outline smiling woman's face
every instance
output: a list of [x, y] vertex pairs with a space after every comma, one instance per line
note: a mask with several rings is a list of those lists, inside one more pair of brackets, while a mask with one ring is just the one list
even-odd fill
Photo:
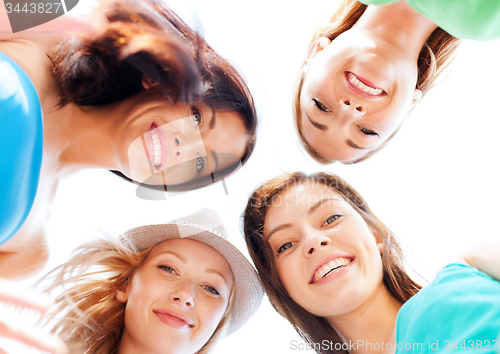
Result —
[[133, 119], [133, 127], [128, 135], [133, 138], [127, 149], [126, 162], [122, 164], [124, 174], [138, 182], [154, 185], [176, 185], [199, 179], [204, 177], [211, 178], [211, 173], [216, 174], [223, 169], [238, 163], [244, 155], [249, 138], [242, 116], [238, 113], [229, 111], [215, 111], [202, 104], [193, 106], [180, 103], [176, 104], [169, 103], [164, 98], [143, 103], [145, 107], [137, 118]]
[[297, 186], [284, 190], [273, 201], [266, 214], [263, 234], [270, 244], [274, 254], [277, 270], [281, 281], [292, 299], [307, 311], [317, 316], [327, 317], [343, 315], [355, 310], [370, 300], [378, 290], [383, 289], [382, 274], [381, 246], [377, 245], [377, 237], [361, 216], [350, 206], [340, 194], [325, 185], [312, 181], [307, 181]]
[[160, 243], [153, 247], [144, 261], [136, 270], [124, 286], [117, 293], [117, 299], [122, 302], [126, 302], [125, 317], [125, 328], [123, 332], [119, 353], [191, 354], [196, 352], [209, 340], [219, 323], [227, 307], [233, 283], [233, 276], [229, 265], [223, 256], [213, 248], [203, 243], [188, 239], [172, 239]]
[[310, 46], [308, 53], [308, 62], [300, 99], [302, 111], [299, 120], [303, 136], [311, 147], [320, 155], [330, 160], [350, 163], [360, 159], [386, 141], [402, 122], [412, 107], [421, 98], [421, 92], [415, 89], [417, 77], [417, 65], [406, 58], [399, 58], [387, 43], [379, 42], [369, 38], [361, 32], [350, 29], [331, 41], [323, 36]]

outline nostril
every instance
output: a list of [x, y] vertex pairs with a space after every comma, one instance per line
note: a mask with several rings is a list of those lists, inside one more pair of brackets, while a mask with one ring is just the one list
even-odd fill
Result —
[[308, 254], [313, 254], [314, 250], [314, 248], [310, 248], [312, 249], [309, 249]]
[[362, 108], [359, 106], [358, 107], [357, 105], [356, 110], [360, 112], [362, 111]]
[[347, 106], [350, 106], [351, 102], [350, 104], [350, 101], [347, 100], [343, 103]]
[[180, 156], [180, 151], [177, 151], [176, 154], [176, 156]]
[[321, 246], [326, 246], [327, 244], [327, 242], [326, 241], [322, 241], [321, 244]]
[[180, 144], [179, 140], [177, 139], [179, 138], [175, 138], [175, 142], [176, 146], [179, 146]]

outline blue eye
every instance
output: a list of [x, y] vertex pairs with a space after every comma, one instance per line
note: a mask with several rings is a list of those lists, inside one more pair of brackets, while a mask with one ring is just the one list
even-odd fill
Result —
[[193, 107], [192, 110], [194, 122], [196, 126], [199, 126], [203, 121], [202, 115], [201, 114], [197, 108]]
[[205, 162], [203, 158], [201, 157], [197, 157], [196, 162], [196, 168], [198, 173], [201, 172], [201, 171], [204, 167], [205, 166]]
[[163, 266], [161, 265], [158, 267], [164, 270], [169, 273], [176, 274], [177, 274], [175, 270], [172, 268], [168, 266]]
[[315, 99], [313, 99], [313, 101], [317, 107], [319, 109], [324, 112], [330, 112], [330, 110], [323, 104], [317, 100]]
[[334, 215], [330, 215], [324, 223], [323, 226], [326, 226], [334, 222], [342, 216], [341, 214], [332, 214]]
[[211, 293], [215, 294], [216, 295], [220, 295], [220, 293], [214, 288], [210, 286], [206, 285], [204, 286], [203, 287], [203, 288]]
[[287, 242], [282, 245], [281, 245], [277, 251], [277, 253], [278, 255], [290, 248], [292, 247], [292, 243], [291, 242]]

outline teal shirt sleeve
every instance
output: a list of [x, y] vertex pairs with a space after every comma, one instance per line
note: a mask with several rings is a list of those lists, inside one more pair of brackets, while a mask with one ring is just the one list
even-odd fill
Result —
[[0, 205], [0, 245], [6, 242], [20, 229], [28, 215], [36, 195], [42, 159], [43, 139], [43, 125], [40, 101], [34, 86], [25, 72], [11, 59], [0, 52]]
[[459, 354], [500, 353], [500, 282], [473, 267], [461, 264], [450, 264], [437, 273], [436, 278], [402, 306], [398, 314], [396, 328], [397, 353], [410, 353]]
[[[480, 41], [484, 41], [500, 39], [500, 0], [406, 0], [415, 10], [455, 37], [465, 39], [470, 39]], [[362, 0], [361, 2], [367, 5], [382, 5], [395, 2], [398, 0]]]

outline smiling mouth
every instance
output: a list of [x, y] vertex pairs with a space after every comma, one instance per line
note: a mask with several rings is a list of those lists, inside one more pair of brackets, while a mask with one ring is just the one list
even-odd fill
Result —
[[388, 94], [382, 89], [377, 87], [363, 78], [360, 78], [351, 72], [345, 72], [346, 76], [350, 84], [356, 89], [367, 95], [375, 97], [382, 96]]
[[323, 265], [316, 270], [310, 283], [315, 283], [333, 274], [337, 271], [345, 267], [351, 263], [354, 260], [350, 258], [339, 257], [332, 260]]
[[157, 171], [160, 171], [163, 167], [165, 163], [166, 157], [166, 144], [165, 140], [156, 123], [153, 121], [148, 131], [148, 135], [147, 142], [148, 140], [149, 157], [152, 164]]

